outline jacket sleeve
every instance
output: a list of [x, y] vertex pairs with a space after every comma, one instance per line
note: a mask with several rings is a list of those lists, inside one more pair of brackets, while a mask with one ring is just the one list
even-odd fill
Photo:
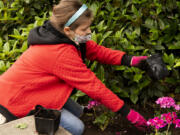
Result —
[[109, 48], [107, 48], [103, 46], [99, 45], [93, 41], [91, 40], [86, 42], [86, 58], [92, 61], [96, 60], [97, 61], [103, 64], [119, 65], [121, 65], [122, 58], [125, 54], [125, 52], [117, 50], [113, 50]]
[[98, 101], [106, 106], [106, 107], [115, 112], [117, 112], [124, 104], [123, 100], [122, 100], [104, 85], [95, 75], [91, 70], [87, 68], [85, 64], [83, 62], [76, 49], [74, 47], [74, 49], [70, 47], [66, 49], [59, 55], [55, 64], [53, 67], [53, 74], [55, 75], [66, 82], [69, 85], [74, 88], [76, 88], [87, 94], [87, 95], [93, 99]]

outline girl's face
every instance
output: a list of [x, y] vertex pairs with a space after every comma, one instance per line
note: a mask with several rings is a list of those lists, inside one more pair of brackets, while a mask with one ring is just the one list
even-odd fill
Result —
[[90, 24], [91, 26], [92, 21], [91, 20], [87, 20], [83, 22], [79, 27], [74, 30], [74, 31], [69, 28], [71, 27], [66, 27], [64, 28], [64, 32], [72, 41], [75, 37], [75, 35], [84, 36], [85, 36], [91, 33]]
[[74, 30], [75, 34], [82, 36], [84, 36], [90, 34], [91, 32], [90, 26], [92, 22], [91, 20], [86, 20], [85, 22], [84, 20], [84, 24], [83, 22], [75, 31]]

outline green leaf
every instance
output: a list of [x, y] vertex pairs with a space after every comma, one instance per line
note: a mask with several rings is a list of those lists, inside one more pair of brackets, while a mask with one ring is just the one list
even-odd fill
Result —
[[145, 20], [145, 22], [144, 26], [151, 29], [154, 28], [154, 23], [152, 19], [148, 18]]
[[129, 97], [129, 96], [128, 92], [118, 87], [114, 86], [113, 85], [114, 89], [113, 87], [113, 92], [117, 94], [121, 97]]
[[175, 93], [178, 94], [180, 93], [180, 86], [178, 86], [177, 88], [176, 86]]
[[158, 91], [155, 91], [154, 95], [158, 97], [162, 97], [163, 95], [162, 91], [156, 90]]
[[131, 94], [130, 97], [131, 100], [135, 105], [138, 100], [138, 96], [135, 94]]
[[150, 38], [151, 42], [153, 40], [157, 40], [159, 37], [159, 31], [156, 29], [150, 29], [149, 32], [151, 33]]
[[135, 48], [135, 46], [134, 45], [130, 45], [126, 48], [129, 50], [134, 50]]
[[101, 131], [104, 131], [107, 127], [109, 123], [109, 118], [105, 121], [104, 125], [100, 125]]
[[91, 4], [90, 8], [93, 12], [93, 15], [96, 16], [99, 6], [98, 7], [97, 3], [93, 2], [95, 3]]
[[91, 66], [91, 70], [94, 71], [94, 70], [97, 65], [97, 61], [94, 61], [92, 65]]
[[10, 50], [10, 46], [9, 42], [6, 42], [3, 47], [3, 52], [8, 53]]
[[174, 84], [175, 86], [176, 82], [177, 79], [172, 77], [167, 77], [169, 78], [165, 78], [165, 82], [172, 84]]
[[143, 82], [138, 84], [139, 88], [142, 89], [145, 87], [146, 87], [150, 84], [150, 80], [145, 79]]
[[97, 36], [95, 31], [93, 31], [92, 36], [92, 40], [96, 42], [97, 42]]
[[143, 53], [142, 54], [142, 55], [146, 55], [149, 50], [150, 49], [144, 49]]
[[100, 127], [101, 131], [104, 131], [107, 127], [110, 121], [110, 118], [114, 116], [114, 114], [109, 112], [105, 112], [99, 116], [96, 116], [96, 118], [93, 122], [93, 124], [96, 124]]
[[167, 54], [165, 53], [164, 52], [163, 58], [164, 62], [168, 63], [169, 58]]
[[12, 37], [16, 39], [25, 40], [25, 37], [24, 37], [20, 35], [9, 35], [7, 36]]
[[4, 8], [4, 4], [3, 1], [0, 1], [0, 8]]
[[136, 27], [135, 30], [135, 32], [139, 37], [141, 33], [141, 28], [140, 27]]
[[125, 15], [123, 16], [127, 18], [125, 19], [128, 19], [132, 21], [133, 21], [133, 19], [131, 15]]
[[174, 68], [179, 67], [180, 67], [180, 61], [178, 62], [174, 65]]
[[106, 32], [103, 36], [103, 37], [99, 43], [101, 45], [104, 40], [113, 32], [111, 31]]
[[30, 0], [25, 0], [25, 1], [28, 5], [30, 2]]
[[25, 13], [24, 12], [24, 7], [20, 9], [19, 12], [21, 14]]
[[21, 46], [21, 51], [24, 52], [28, 47], [27, 41], [24, 41], [22, 47]]
[[77, 97], [81, 97], [87, 95], [81, 91], [78, 90], [76, 94]]
[[174, 55], [172, 53], [168, 56], [165, 52], [163, 59], [166, 63], [169, 63], [171, 67], [174, 65], [175, 61]]
[[118, 38], [122, 38], [123, 36], [123, 32], [125, 28], [124, 26], [123, 28], [120, 29], [122, 30], [120, 30], [115, 33], [115, 37]]
[[168, 46], [168, 49], [180, 49], [180, 41], [177, 42], [173, 44]]
[[166, 48], [164, 46], [160, 45], [156, 45], [153, 47], [157, 50], [164, 50]]
[[19, 31], [16, 29], [14, 29], [14, 35], [20, 35]]
[[0, 60], [0, 71], [4, 72], [6, 70], [6, 66], [4, 62], [5, 61]]
[[111, 31], [107, 31], [103, 36], [104, 40], [105, 39], [109, 36], [111, 36], [109, 35], [113, 32]]
[[134, 78], [133, 79], [134, 81], [138, 83], [142, 77], [142, 74], [135, 74]]
[[172, 54], [170, 54], [169, 59], [169, 63], [172, 67], [175, 61], [174, 55]]
[[21, 124], [17, 124], [15, 127], [20, 129], [24, 129], [28, 127], [29, 126], [25, 123], [19, 123]]
[[134, 5], [132, 5], [132, 12], [137, 16], [139, 16], [138, 10], [136, 9]]
[[40, 3], [34, 3], [33, 6], [35, 9], [40, 9], [42, 7], [38, 4]]
[[100, 21], [102, 22], [98, 22], [100, 23], [96, 26], [99, 32], [101, 32], [104, 28], [104, 20]]
[[3, 41], [1, 37], [0, 39], [0, 49], [2, 47], [3, 43]]
[[141, 4], [146, 2], [148, 0], [133, 0], [131, 1], [135, 4]]
[[124, 66], [116, 66], [115, 69], [118, 70], [125, 70], [127, 68]]
[[144, 50], [145, 49], [144, 46], [135, 46], [135, 50]]
[[158, 7], [156, 11], [157, 15], [161, 13], [162, 12], [162, 8], [160, 7]]
[[104, 82], [104, 78], [105, 80], [104, 75], [104, 67], [101, 65], [97, 72], [97, 75], [99, 79], [103, 82]]
[[77, 102], [77, 100], [81, 97], [85, 96], [86, 94], [79, 90], [76, 92], [76, 93], [71, 96], [71, 99]]
[[163, 30], [165, 27], [165, 25], [163, 21], [159, 18], [158, 20], [160, 29]]
[[129, 99], [129, 95], [128, 92], [127, 92], [123, 90], [122, 89], [119, 95], [122, 97], [128, 97]]
[[11, 50], [15, 50], [17, 46], [18, 41], [15, 41], [13, 45], [13, 49]]
[[11, 65], [9, 61], [6, 63], [6, 68], [8, 69]]

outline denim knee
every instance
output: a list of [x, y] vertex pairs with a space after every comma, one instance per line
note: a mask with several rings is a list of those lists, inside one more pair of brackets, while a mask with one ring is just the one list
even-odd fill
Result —
[[84, 131], [85, 127], [84, 123], [80, 120], [78, 121], [75, 122], [77, 123], [74, 123], [73, 135], [82, 135]]
[[67, 110], [66, 109], [62, 109], [61, 113], [61, 117], [60, 126], [61, 126], [67, 130], [73, 135], [82, 135], [84, 131], [85, 127], [84, 123], [76, 116]]
[[79, 104], [71, 99], [72, 98], [69, 98], [63, 107], [63, 108], [67, 110], [76, 116], [79, 117], [83, 114], [83, 111], [84, 107]]

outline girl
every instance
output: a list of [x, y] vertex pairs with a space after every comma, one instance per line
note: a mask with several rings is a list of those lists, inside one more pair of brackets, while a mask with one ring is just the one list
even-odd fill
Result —
[[[41, 105], [47, 108], [53, 109], [62, 110], [60, 125], [66, 129], [74, 135], [81, 135], [84, 130], [84, 124], [78, 117], [82, 114], [83, 108], [78, 104], [69, 99], [70, 96], [74, 88], [76, 88], [87, 94], [92, 98], [100, 102], [110, 109], [114, 112], [121, 113], [124, 117], [138, 128], [144, 130], [146, 126], [146, 120], [137, 112], [129, 108], [125, 105], [124, 101], [120, 99], [99, 80], [91, 70], [87, 68], [83, 61], [84, 57], [92, 61], [96, 60], [104, 64], [138, 66], [139, 62], [147, 58], [146, 56], [135, 57], [129, 56], [124, 52], [116, 50], [112, 50], [96, 44], [95, 42], [90, 40], [91, 36], [91, 32], [90, 27], [93, 17], [92, 13], [85, 4], [83, 4], [78, 0], [61, 0], [60, 3], [53, 8], [53, 13], [49, 21], [46, 21], [43, 26], [35, 28], [29, 33], [28, 42], [30, 46], [20, 57], [4, 74], [0, 76], [0, 112], [2, 120], [1, 123], [20, 117], [24, 117], [37, 105]], [[5, 115], [3, 110], [7, 111], [14, 116], [13, 118], [9, 115]]]

